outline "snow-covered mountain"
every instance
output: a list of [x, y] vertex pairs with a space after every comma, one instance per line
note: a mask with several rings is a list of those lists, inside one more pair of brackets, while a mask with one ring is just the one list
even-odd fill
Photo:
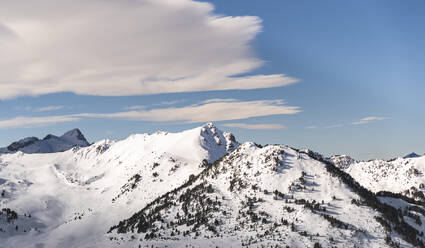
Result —
[[[232, 134], [221, 131], [210, 123], [200, 127], [178, 133], [159, 132], [151, 134], [135, 134], [122, 141], [103, 140], [86, 147], [77, 147], [63, 152], [30, 154], [21, 152], [0, 155], [0, 205], [2, 210], [0, 216], [0, 247], [188, 247], [309, 247], [384, 247], [400, 245], [404, 247], [424, 246], [421, 234], [424, 230], [425, 210], [423, 204], [410, 198], [390, 193], [377, 195], [365, 188], [331, 160], [309, 150], [302, 151], [281, 145], [260, 146], [250, 141], [240, 145]], [[350, 159], [340, 159], [345, 165]], [[354, 165], [349, 164], [346, 171]]]
[[236, 149], [239, 145], [232, 134], [220, 131], [213, 124], [207, 124], [201, 127], [179, 133], [158, 132], [151, 134], [135, 134], [122, 141], [103, 140], [84, 148], [78, 147], [59, 153], [30, 154], [19, 152], [0, 155], [0, 206], [16, 213], [17, 219], [6, 218], [6, 214], [0, 215], [0, 231], [1, 247], [33, 247], [36, 242], [46, 247], [90, 247], [99, 243], [98, 247], [102, 247], [107, 229], [121, 219], [135, 212], [157, 197], [184, 183], [190, 175], [197, 175], [210, 163]]
[[357, 161], [345, 155], [338, 155], [330, 157], [327, 160], [335, 164], [335, 165], [349, 174], [361, 184], [374, 192], [386, 191], [388, 192], [397, 193], [425, 202], [425, 174], [425, 156], [420, 156], [414, 153], [412, 153], [401, 158], [397, 158], [386, 161], [378, 159], [367, 161]]
[[423, 198], [422, 200], [425, 200], [422, 193], [425, 189], [424, 185], [425, 183], [425, 156], [420, 157], [406, 158], [398, 158], [387, 161], [383, 160], [360, 161], [352, 163], [344, 167], [344, 171], [348, 173], [360, 183], [374, 192], [384, 191], [388, 191], [396, 193], [401, 193], [410, 197]]
[[264, 247], [354, 247], [384, 247], [400, 244], [405, 247], [422, 246], [422, 238], [420, 234], [424, 229], [421, 224], [424, 218], [425, 209], [397, 198], [387, 197], [379, 197], [361, 186], [347, 174], [315, 154], [277, 145], [262, 147], [249, 142], [243, 144], [236, 150], [202, 171], [198, 176], [193, 176], [183, 185], [154, 200], [144, 208], [113, 226], [109, 232], [110, 238], [116, 246], [132, 244], [133, 248], [139, 244], [166, 247], [184, 247], [188, 243], [201, 247], [238, 247], [243, 246]]
[[65, 151], [74, 147], [84, 147], [89, 146], [89, 144], [84, 136], [79, 129], [74, 129], [67, 132], [60, 137], [50, 134], [41, 140], [36, 137], [28, 137], [15, 142], [6, 147], [0, 149], [0, 153], [12, 153], [20, 151], [26, 153], [52, 153]]

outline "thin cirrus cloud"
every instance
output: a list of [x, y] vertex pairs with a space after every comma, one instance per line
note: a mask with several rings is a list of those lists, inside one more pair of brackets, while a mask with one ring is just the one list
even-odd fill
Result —
[[286, 126], [279, 124], [256, 124], [238, 123], [225, 123], [227, 124], [222, 124], [222, 126], [230, 127], [234, 127], [238, 128], [254, 130], [270, 130], [285, 129], [286, 127]]
[[45, 107], [37, 108], [32, 111], [37, 112], [42, 112], [51, 111], [55, 111], [59, 110], [64, 109], [64, 106], [47, 106]]
[[305, 128], [309, 129], [313, 129], [324, 128], [326, 129], [331, 128], [338, 128], [347, 126], [360, 125], [367, 124], [375, 122], [390, 119], [387, 117], [382, 117], [372, 116], [368, 116], [370, 117], [365, 117], [359, 120], [344, 124], [337, 124], [325, 126], [309, 126]]
[[[82, 113], [69, 115], [38, 117], [18, 117], [6, 120], [0, 120], [0, 128], [4, 129], [7, 128], [28, 127], [44, 125], [49, 125], [62, 122], [77, 121], [86, 118], [117, 119], [140, 121], [154, 121], [171, 122], [194, 123], [217, 121], [237, 120], [258, 117], [274, 115], [282, 115], [295, 114], [302, 111], [298, 107], [285, 105], [285, 102], [281, 100], [269, 100], [243, 101], [224, 99], [221, 101], [214, 99], [214, 101], [181, 107], [176, 107], [160, 108], [145, 110], [146, 109], [125, 111], [114, 113]], [[262, 126], [262, 128], [270, 128], [273, 126]]]
[[174, 105], [183, 101], [184, 100], [177, 100], [173, 101], [163, 101], [159, 103], [154, 104], [152, 104], [156, 106], [161, 105]]
[[261, 30], [261, 21], [258, 17], [248, 16], [219, 16], [213, 13], [214, 9], [211, 4], [185, 0], [138, 0], [116, 1], [92, 0], [41, 0], [34, 4], [29, 1], [4, 0], [0, 2], [0, 99], [8, 99], [25, 95], [38, 95], [61, 92], [70, 92], [87, 95], [120, 96], [182, 92], [241, 89], [252, 89], [285, 86], [296, 82], [298, 80], [281, 74], [263, 75], [248, 75], [255, 69], [261, 66], [264, 62], [255, 57], [250, 43]]
[[301, 112], [300, 107], [290, 106], [286, 106], [284, 101], [280, 100], [268, 100], [246, 101], [228, 101], [228, 99], [223, 99], [223, 101], [219, 101], [215, 98], [213, 102], [202, 103], [181, 107], [174, 107], [135, 111], [130, 111], [106, 114], [95, 114], [91, 113], [79, 114], [80, 117], [97, 118], [102, 118], [147, 121], [164, 121], [168, 122], [173, 121], [188, 123], [194, 123], [214, 121], [221, 121], [243, 119], [265, 116], [278, 115], [295, 114]]
[[37, 108], [32, 107], [28, 106], [24, 108], [24, 110], [34, 112], [41, 112], [54, 111], [61, 110], [65, 108], [64, 106], [56, 106], [52, 105], [54, 106], [49, 106]]
[[390, 119], [386, 117], [382, 117], [370, 116], [372, 117], [367, 117], [363, 118], [358, 121], [353, 122], [350, 124], [354, 125], [358, 125], [365, 124], [373, 122], [385, 120]]
[[[167, 105], [165, 106], [174, 105], [178, 103], [183, 102], [183, 100], [176, 100], [174, 101], [163, 101], [158, 103], [154, 103], [150, 105], [153, 106], [162, 106]], [[127, 106], [122, 109], [126, 110], [138, 110], [147, 109], [148, 107], [148, 105], [133, 105], [131, 106]]]
[[28, 128], [38, 126], [46, 126], [60, 123], [71, 122], [75, 122], [80, 120], [80, 118], [76, 116], [66, 115], [62, 115], [64, 116], [55, 116], [33, 117], [16, 117], [11, 119], [3, 120], [0, 121], [0, 129], [13, 128]]
[[148, 107], [144, 105], [132, 105], [134, 106], [129, 106], [122, 108], [125, 110], [140, 110], [145, 109]]

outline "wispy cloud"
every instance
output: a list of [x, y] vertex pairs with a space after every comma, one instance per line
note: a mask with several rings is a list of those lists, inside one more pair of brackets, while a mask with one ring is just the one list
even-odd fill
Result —
[[322, 128], [328, 128], [326, 129], [333, 128], [339, 128], [345, 126], [345, 124], [334, 124], [332, 125], [325, 126]]
[[44, 126], [67, 122], [73, 122], [78, 121], [82, 118], [75, 116], [70, 116], [64, 115], [66, 116], [57, 116], [35, 117], [18, 117], [10, 119], [0, 121], [0, 129], [15, 128], [28, 128], [36, 126]]
[[253, 71], [263, 65], [263, 61], [255, 57], [251, 42], [262, 29], [260, 18], [252, 16], [224, 16], [214, 14], [214, 8], [211, 4], [188, 0], [170, 1], [144, 0], [115, 1], [57, 0], [40, 0], [36, 6], [29, 1], [1, 0], [0, 5], [0, 27], [8, 32], [0, 36], [0, 63], [2, 67], [0, 74], [0, 99], [6, 99], [24, 95], [37, 95], [61, 92], [73, 92], [77, 94], [111, 96], [119, 96], [182, 92], [241, 89], [253, 89], [286, 86], [294, 83], [298, 80], [282, 74], [239, 76]]
[[284, 101], [280, 100], [259, 100], [257, 101], [217, 101], [192, 105], [178, 108], [174, 107], [153, 109], [149, 110], [131, 111], [106, 114], [95, 114], [91, 113], [83, 114], [78, 115], [83, 117], [100, 118], [123, 119], [130, 120], [164, 121], [176, 121], [190, 123], [231, 120], [244, 119], [254, 117], [276, 115], [295, 114], [302, 111], [297, 107], [284, 105]]
[[234, 102], [238, 100], [234, 99], [229, 99], [213, 98], [215, 99], [210, 99], [202, 101], [200, 104], [214, 103], [217, 102]]
[[382, 117], [370, 116], [371, 117], [366, 117], [361, 119], [358, 121], [353, 122], [350, 124], [354, 125], [358, 125], [365, 124], [373, 122], [385, 120], [390, 119], [386, 117]]
[[40, 112], [51, 111], [55, 111], [60, 110], [64, 108], [63, 106], [46, 106], [48, 107], [43, 107], [35, 109], [34, 108], [34, 112]]
[[154, 106], [167, 105], [174, 105], [178, 103], [182, 102], [182, 100], [176, 100], [174, 101], [163, 101], [159, 103], [155, 104], [153, 104]]
[[268, 130], [285, 129], [286, 127], [286, 126], [279, 124], [256, 124], [238, 123], [225, 123], [227, 124], [222, 124], [222, 126], [230, 127], [234, 127], [238, 128], [256, 130]]
[[162, 101], [158, 103], [154, 103], [149, 105], [139, 105], [127, 106], [122, 109], [126, 110], [141, 110], [146, 109], [150, 106], [169, 106], [174, 105], [178, 103], [183, 102], [183, 100], [176, 100], [174, 101]]
[[64, 109], [64, 106], [49, 106], [36, 108], [29, 106], [28, 106], [24, 108], [27, 111], [36, 112], [40, 112], [55, 111], [59, 110]]
[[132, 105], [134, 106], [129, 106], [122, 108], [125, 110], [139, 110], [146, 109], [146, 106], [144, 105]]
[[[213, 102], [196, 104], [178, 108], [174, 107], [152, 109], [148, 110], [143, 109], [139, 110], [126, 111], [114, 113], [83, 113], [61, 116], [35, 117], [21, 117], [5, 120], [0, 120], [0, 128], [23, 127], [32, 125], [35, 123], [39, 125], [43, 124], [46, 125], [53, 124], [58, 122], [75, 121], [85, 118], [120, 119], [126, 120], [145, 121], [177, 122], [186, 123], [194, 123], [216, 121], [221, 121], [245, 119], [255, 117], [275, 115], [282, 115], [295, 114], [301, 112], [300, 108], [293, 106], [287, 106], [284, 101], [280, 100], [234, 101], [223, 100], [223, 101], [214, 100]], [[260, 126], [256, 128], [276, 128], [279, 126], [267, 126], [263, 124]]]
[[307, 126], [306, 129], [316, 129], [321, 127], [313, 125], [311, 126]]
[[359, 120], [348, 123], [341, 124], [337, 124], [325, 126], [317, 126], [315, 125], [306, 127], [306, 129], [315, 129], [322, 128], [326, 129], [333, 128], [338, 128], [347, 126], [360, 125], [367, 124], [379, 121], [391, 119], [387, 117], [368, 116], [370, 117], [365, 117]]

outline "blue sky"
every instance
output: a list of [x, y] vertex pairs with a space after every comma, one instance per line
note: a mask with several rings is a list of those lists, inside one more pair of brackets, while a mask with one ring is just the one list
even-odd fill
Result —
[[[425, 1], [290, 1], [272, 0], [266, 2], [217, 0], [202, 4], [181, 0], [159, 4], [146, 0], [142, 7], [132, 0], [123, 1], [115, 7], [97, 0], [75, 2], [43, 0], [46, 5], [26, 9], [7, 0], [0, 6], [0, 38], [0, 52], [7, 55], [0, 59], [2, 70], [0, 74], [0, 145], [5, 146], [15, 140], [28, 136], [42, 137], [48, 133], [60, 134], [75, 127], [80, 128], [91, 142], [105, 138], [122, 139], [133, 133], [153, 132], [158, 130], [177, 131], [198, 126], [210, 120], [222, 129], [232, 131], [240, 141], [254, 141], [258, 143], [278, 143], [300, 148], [309, 148], [327, 155], [348, 154], [358, 159], [387, 158], [404, 155], [413, 151], [421, 154], [425, 153], [425, 102], [422, 97], [425, 91], [425, 15]], [[82, 14], [76, 15], [72, 10], [84, 7]], [[106, 25], [111, 28], [106, 31], [101, 28]]]

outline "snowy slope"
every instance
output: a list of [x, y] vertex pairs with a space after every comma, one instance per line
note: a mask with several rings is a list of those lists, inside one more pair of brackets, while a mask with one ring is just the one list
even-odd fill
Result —
[[[404, 209], [420, 221], [425, 220], [423, 215], [419, 216], [408, 210], [408, 206], [413, 206], [401, 200], [388, 197], [381, 200], [360, 186], [347, 175], [331, 164], [327, 164], [314, 158], [314, 154], [299, 152], [286, 146], [272, 146], [260, 147], [252, 143], [244, 143], [235, 151], [208, 167], [198, 176], [193, 176], [183, 185], [158, 198], [147, 206], [111, 228], [109, 236], [114, 246], [133, 247], [141, 246], [170, 247], [185, 247], [189, 243], [197, 247], [323, 247], [386, 247], [390, 244], [399, 243], [405, 247], [416, 245], [417, 234], [425, 229], [420, 225], [416, 225], [411, 217], [399, 217], [398, 208]], [[399, 237], [410, 237], [410, 244]], [[396, 208], [383, 204], [384, 200], [388, 204], [395, 204]], [[421, 211], [425, 211], [422, 207], [418, 207]]]
[[11, 153], [19, 151], [26, 153], [48, 153], [61, 152], [72, 148], [73, 147], [84, 147], [89, 146], [89, 144], [79, 129], [74, 129], [67, 132], [63, 135], [59, 137], [50, 134], [41, 140], [35, 137], [28, 137], [13, 143], [7, 147], [3, 148], [0, 148], [0, 153]]
[[344, 168], [346, 172], [366, 187], [375, 192], [382, 191], [388, 191], [396, 193], [402, 193], [412, 197], [415, 195], [420, 196], [420, 192], [424, 190], [425, 178], [424, 174], [425, 170], [425, 156], [409, 158], [398, 158], [390, 161], [378, 160], [355, 162]]
[[[140, 247], [185, 247], [189, 244], [193, 247], [268, 247], [272, 246], [283, 247], [353, 247], [387, 247], [394, 242], [400, 243], [403, 248], [421, 244], [420, 232], [424, 230], [425, 208], [411, 199], [388, 195], [377, 196], [360, 185], [332, 163], [311, 151], [302, 151], [279, 145], [262, 147], [250, 142], [240, 145], [230, 133], [222, 132], [210, 123], [197, 128], [177, 133], [159, 132], [151, 134], [135, 134], [122, 141], [103, 140], [86, 147], [77, 147], [58, 153], [26, 153], [19, 151], [0, 155], [0, 247]], [[74, 143], [80, 139], [78, 132], [71, 132], [62, 139]]]
[[[0, 198], [0, 206], [17, 212], [18, 219], [9, 221], [0, 219], [0, 227], [7, 232], [0, 232], [0, 247], [33, 247], [37, 242], [42, 247], [104, 247], [97, 242], [104, 242], [107, 229], [121, 219], [143, 207], [150, 201], [183, 183], [192, 174], [198, 174], [208, 162], [213, 162], [234, 149], [239, 145], [231, 134], [219, 131], [213, 124], [207, 124], [201, 127], [179, 133], [158, 132], [153, 134], [135, 134], [119, 142], [104, 140], [84, 148], [77, 147], [61, 153], [37, 154], [27, 154], [20, 152], [0, 155], [0, 191], [4, 190], [4, 196]], [[25, 216], [31, 214], [31, 218]], [[19, 230], [15, 230], [17, 224]]]

